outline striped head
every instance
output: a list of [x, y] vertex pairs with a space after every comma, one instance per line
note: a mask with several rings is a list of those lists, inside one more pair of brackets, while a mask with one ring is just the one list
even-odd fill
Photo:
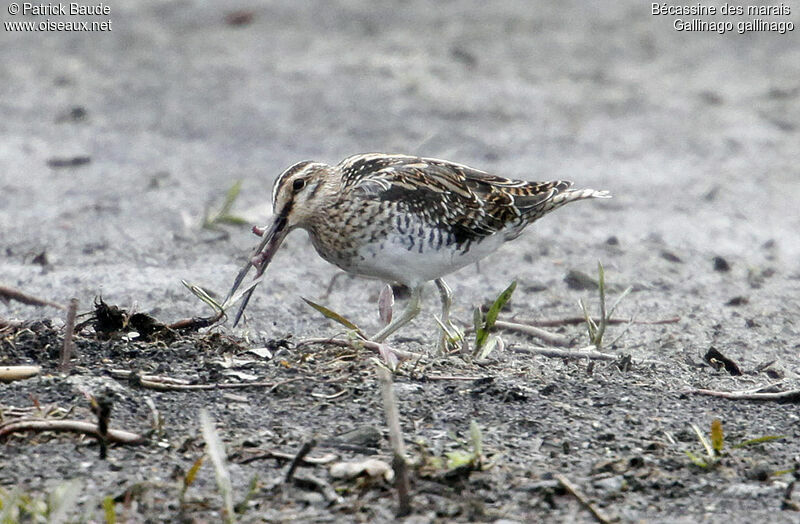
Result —
[[[317, 214], [323, 211], [330, 200], [330, 196], [336, 193], [341, 179], [334, 176], [334, 168], [322, 163], [302, 161], [285, 170], [275, 181], [272, 192], [273, 220], [269, 227], [254, 227], [253, 232], [262, 236], [262, 240], [251, 256], [250, 263], [238, 274], [225, 302], [232, 297], [241, 284], [250, 266], [255, 267], [257, 271], [257, 278], [263, 274], [288, 233], [294, 229], [306, 227], [310, 220]], [[252, 293], [252, 287], [244, 298], [234, 321], [234, 327], [238, 322]]]
[[276, 221], [281, 220], [285, 221], [287, 232], [297, 227], [304, 227], [311, 218], [319, 213], [328, 204], [326, 197], [337, 192], [338, 181], [332, 176], [333, 168], [327, 164], [309, 161], [302, 161], [285, 170], [275, 181], [272, 192], [272, 199], [273, 211]]

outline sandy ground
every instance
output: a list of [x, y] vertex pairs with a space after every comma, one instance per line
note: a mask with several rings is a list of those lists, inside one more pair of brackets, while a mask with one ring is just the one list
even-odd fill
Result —
[[[780, 391], [799, 387], [800, 151], [800, 43], [795, 32], [677, 32], [673, 16], [653, 16], [649, 4], [632, 1], [591, 6], [583, 2], [398, 2], [383, 5], [355, 1], [238, 3], [160, 2], [112, 5], [109, 16], [67, 18], [1, 13], [2, 21], [112, 20], [111, 32], [0, 32], [0, 283], [61, 303], [77, 297], [81, 311], [91, 311], [94, 298], [171, 321], [209, 311], [179, 283], [183, 278], [224, 294], [255, 240], [246, 227], [226, 227], [225, 234], [200, 228], [205, 210], [238, 179], [244, 188], [233, 211], [256, 223], [266, 220], [272, 180], [288, 165], [307, 158], [333, 163], [355, 152], [386, 151], [447, 158], [512, 178], [574, 180], [577, 186], [611, 190], [614, 200], [574, 204], [546, 217], [495, 255], [450, 277], [456, 316], [466, 324], [475, 305], [489, 301], [514, 279], [520, 283], [505, 318], [559, 319], [579, 315], [578, 298], [597, 306], [597, 291], [573, 289], [563, 280], [571, 269], [593, 274], [600, 259], [615, 290], [634, 285], [618, 314], [643, 320], [681, 319], [669, 325], [633, 324], [606, 352], [632, 356], [633, 365], [553, 359], [519, 352], [540, 342], [505, 332], [506, 349], [481, 366], [463, 357], [434, 358], [436, 294], [431, 285], [421, 317], [391, 341], [399, 348], [428, 354], [416, 369], [402, 368], [396, 377], [402, 424], [408, 444], [422, 440], [436, 455], [460, 445], [473, 419], [482, 429], [491, 468], [451, 482], [414, 470], [415, 522], [519, 520], [591, 521], [593, 516], [552, 478], [563, 473], [608, 515], [627, 521], [800, 522], [800, 515], [782, 503], [791, 475], [800, 454], [797, 411], [792, 403], [730, 401], [686, 394], [692, 388], [743, 390], [778, 382]], [[77, 406], [78, 415], [91, 419], [82, 391], [114, 390], [113, 427], [147, 431], [150, 396], [165, 418], [164, 431], [140, 447], [112, 447], [107, 463], [97, 460], [97, 447], [74, 437], [25, 434], [0, 442], [0, 485], [44, 494], [70, 478], [81, 486], [81, 510], [100, 519], [99, 501], [147, 480], [153, 484], [140, 496], [121, 497], [118, 512], [133, 521], [172, 521], [179, 515], [178, 482], [203, 450], [197, 410], [209, 409], [229, 450], [237, 501], [255, 474], [262, 480], [241, 520], [390, 520], [396, 508], [393, 489], [381, 482], [334, 481], [343, 499], [331, 501], [310, 487], [276, 488], [287, 463], [273, 459], [241, 463], [243, 448], [276, 449], [292, 454], [315, 434], [321, 443], [359, 427], [379, 429], [378, 456], [390, 452], [371, 355], [323, 346], [296, 348], [298, 341], [342, 332], [302, 303], [302, 295], [341, 311], [370, 333], [378, 329], [377, 282], [343, 277], [325, 294], [337, 270], [318, 258], [303, 232], [290, 235], [251, 302], [245, 327], [158, 344], [95, 340], [90, 331], [79, 338], [81, 358], [67, 377], [54, 369], [64, 312], [12, 302], [0, 307], [0, 319], [51, 320], [55, 329], [3, 330], [0, 364], [42, 363], [45, 375], [0, 387], [3, 411], [34, 405]], [[269, 381], [303, 379], [277, 387], [236, 392], [153, 392], [110, 378], [112, 367], [208, 382], [242, 379], [224, 374], [232, 369]], [[690, 424], [707, 429], [714, 418], [722, 419], [730, 443], [764, 435], [785, 435], [781, 440], [736, 451], [709, 470], [693, 467], [683, 450], [702, 451]], [[211, 466], [204, 465], [182, 516], [214, 522], [221, 507]], [[711, 346], [738, 363], [744, 375], [733, 377], [702, 362]], [[289, 340], [272, 360], [261, 360], [245, 350]], [[559, 327], [578, 347], [587, 343], [584, 326]], [[478, 382], [428, 379], [451, 375], [487, 378]], [[225, 368], [231, 355], [257, 361]], [[310, 470], [325, 483], [331, 482], [325, 467]], [[760, 18], [800, 23], [795, 11], [789, 16]], [[615, 339], [624, 327], [612, 326], [607, 341]]]

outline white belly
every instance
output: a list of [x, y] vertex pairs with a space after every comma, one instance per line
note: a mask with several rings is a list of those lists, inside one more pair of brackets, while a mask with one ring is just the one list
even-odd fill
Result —
[[383, 242], [367, 244], [358, 249], [358, 256], [347, 262], [349, 267], [339, 266], [347, 271], [364, 276], [378, 278], [388, 281], [395, 281], [413, 287], [446, 275], [482, 259], [499, 248], [504, 241], [503, 234], [496, 234], [485, 238], [479, 242], [472, 242], [466, 251], [453, 245], [434, 248], [424, 242], [411, 245], [408, 236], [389, 235]]

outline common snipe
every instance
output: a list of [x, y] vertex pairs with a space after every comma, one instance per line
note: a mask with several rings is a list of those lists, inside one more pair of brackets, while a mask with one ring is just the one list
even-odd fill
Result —
[[[351, 156], [335, 166], [309, 161], [297, 163], [282, 173], [274, 183], [272, 194], [274, 220], [269, 227], [253, 229], [264, 238], [234, 282], [229, 298], [237, 289], [252, 265], [260, 277], [287, 234], [295, 228], [306, 229], [318, 255], [349, 273], [404, 284], [412, 290], [406, 311], [375, 335], [373, 339], [379, 343], [419, 314], [422, 286], [429, 281], [435, 281], [442, 301], [442, 322], [448, 327], [451, 291], [441, 277], [476, 262], [497, 250], [502, 244], [519, 236], [525, 227], [547, 213], [569, 202], [591, 198], [609, 198], [608, 192], [588, 189], [573, 190], [569, 181], [531, 182], [501, 178], [467, 166], [442, 160], [410, 156], [371, 153]], [[245, 296], [233, 323], [238, 323], [252, 292], [252, 288]]]

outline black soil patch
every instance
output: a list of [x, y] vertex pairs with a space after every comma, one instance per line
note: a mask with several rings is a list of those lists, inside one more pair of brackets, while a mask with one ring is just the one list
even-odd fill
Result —
[[[218, 332], [171, 336], [170, 340], [136, 340], [107, 328], [114, 318], [127, 317], [106, 304], [102, 324], [84, 328], [76, 338], [77, 355], [68, 374], [56, 371], [62, 334], [45, 321], [4, 328], [0, 364], [39, 364], [44, 370], [38, 377], [0, 385], [4, 423], [30, 417], [95, 421], [100, 409], [113, 429], [127, 430], [147, 437], [141, 445], [111, 444], [102, 460], [102, 439], [57, 432], [22, 432], [5, 436], [0, 484], [48, 491], [71, 478], [85, 488], [79, 506], [98, 515], [103, 497], [113, 497], [118, 515], [158, 516], [157, 520], [219, 519], [223, 507], [210, 460], [206, 460], [182, 496], [186, 474], [206, 451], [198, 422], [201, 408], [209, 411], [225, 446], [238, 517], [244, 520], [308, 520], [391, 521], [398, 506], [392, 484], [384, 475], [335, 478], [328, 470], [334, 463], [375, 459], [392, 463], [372, 352], [321, 345], [297, 347], [289, 339], [248, 341]], [[460, 356], [426, 357], [416, 363], [405, 363], [394, 376], [411, 472], [413, 514], [443, 521], [491, 521], [499, 518], [591, 520], [591, 512], [557, 479], [566, 478], [600, 514], [625, 520], [665, 514], [701, 517], [708, 504], [723, 505], [731, 511], [762, 515], [766, 520], [781, 514], [796, 449], [792, 441], [798, 431], [781, 404], [734, 402], [685, 394], [669, 376], [680, 373], [684, 380], [699, 381], [706, 375], [719, 373], [709, 366], [640, 366], [634, 361], [624, 372], [613, 362], [564, 361], [517, 355], [513, 350], [495, 356], [496, 360], [478, 365]], [[725, 455], [709, 458], [690, 424], [707, 420], [706, 414], [738, 423], [725, 426]], [[297, 451], [310, 442], [315, 443], [288, 484], [284, 477]], [[784, 435], [783, 439], [733, 450], [732, 443], [769, 434]], [[478, 460], [464, 459], [474, 452], [473, 420], [480, 430], [482, 451]], [[708, 460], [707, 468], [695, 465], [685, 451]]]

